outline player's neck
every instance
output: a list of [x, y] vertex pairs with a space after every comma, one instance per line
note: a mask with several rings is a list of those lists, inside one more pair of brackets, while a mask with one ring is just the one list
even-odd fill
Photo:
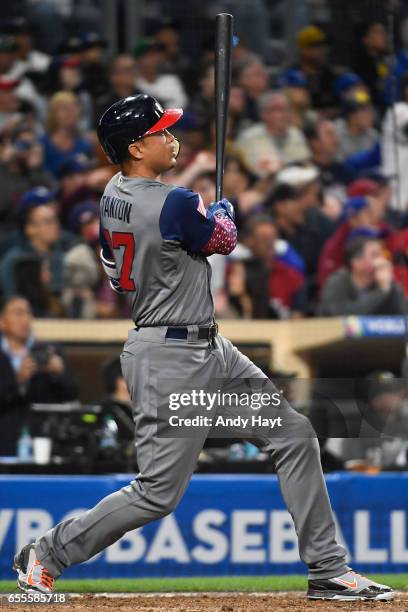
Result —
[[159, 180], [161, 175], [156, 173], [156, 171], [141, 164], [137, 164], [137, 166], [131, 161], [125, 161], [121, 166], [121, 171], [123, 175], [129, 178], [135, 178], [139, 177], [143, 178], [147, 178], [155, 180]]

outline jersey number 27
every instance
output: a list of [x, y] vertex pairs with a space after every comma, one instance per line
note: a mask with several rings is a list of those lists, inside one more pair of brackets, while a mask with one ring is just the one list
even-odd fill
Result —
[[135, 284], [131, 276], [135, 251], [134, 233], [113, 231], [111, 237], [108, 230], [104, 228], [104, 234], [107, 241], [112, 250], [124, 248], [121, 268], [120, 273], [120, 285], [123, 290], [128, 291], [135, 291]]

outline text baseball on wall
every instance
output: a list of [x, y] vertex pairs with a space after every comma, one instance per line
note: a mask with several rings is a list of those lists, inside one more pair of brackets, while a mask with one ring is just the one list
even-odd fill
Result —
[[[72, 578], [215, 575], [255, 575], [304, 573], [306, 568], [299, 558], [296, 535], [292, 520], [284, 505], [276, 476], [197, 475], [193, 478], [184, 498], [175, 512], [159, 521], [128, 533], [119, 541], [84, 564], [72, 567], [64, 573], [64, 577]], [[386, 474], [367, 476], [338, 473], [327, 476], [327, 483], [336, 518], [339, 540], [347, 549], [354, 569], [365, 572], [408, 572], [408, 474]], [[58, 522], [92, 507], [103, 497], [129, 483], [129, 477], [122, 475], [95, 477], [45, 477], [0, 476], [0, 579], [15, 578], [11, 566], [14, 553]]]

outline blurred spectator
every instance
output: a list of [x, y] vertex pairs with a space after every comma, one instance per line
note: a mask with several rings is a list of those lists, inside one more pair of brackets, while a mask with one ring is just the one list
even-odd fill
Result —
[[243, 131], [239, 136], [236, 143], [247, 164], [256, 175], [261, 176], [270, 171], [269, 165], [272, 161], [275, 171], [280, 167], [275, 165], [277, 161], [284, 163], [289, 163], [307, 160], [311, 155], [302, 132], [291, 124], [290, 106], [286, 97], [282, 92], [271, 91], [262, 95], [259, 100], [261, 122]]
[[163, 55], [163, 59], [160, 70], [164, 73], [170, 73], [178, 75], [185, 83], [190, 65], [189, 59], [182, 53], [180, 46], [180, 34], [178, 24], [174, 21], [163, 19], [156, 26], [153, 36], [154, 40], [162, 50]]
[[12, 67], [11, 77], [18, 79], [25, 75], [36, 83], [45, 73], [50, 63], [51, 59], [49, 55], [37, 50], [33, 46], [33, 29], [28, 20], [24, 17], [16, 17], [6, 21], [1, 25], [0, 29], [2, 33], [13, 36], [17, 45], [16, 56], [16, 60]]
[[62, 91], [53, 95], [49, 103], [47, 120], [46, 125], [46, 133], [42, 136], [41, 141], [44, 147], [45, 163], [47, 170], [57, 177], [59, 170], [63, 163], [76, 154], [82, 154], [90, 158], [94, 156], [94, 150], [91, 142], [81, 135], [79, 127], [80, 121], [80, 107], [78, 99], [73, 93]]
[[281, 86], [289, 101], [292, 115], [292, 124], [298, 128], [303, 130], [306, 121], [310, 121], [314, 119], [314, 112], [311, 108], [311, 102], [307, 79], [302, 71], [295, 69], [289, 69], [280, 75], [278, 81], [280, 88]]
[[202, 68], [199, 74], [198, 83], [198, 91], [192, 98], [188, 109], [193, 113], [199, 127], [209, 135], [211, 123], [215, 120], [214, 101], [215, 75], [213, 62], [207, 62]]
[[115, 57], [112, 61], [109, 68], [109, 84], [105, 91], [95, 100], [94, 121], [96, 127], [103, 113], [115, 102], [119, 99], [140, 93], [136, 88], [135, 84], [137, 72], [135, 59], [130, 55], [123, 54]]
[[371, 97], [374, 103], [378, 108], [383, 109], [385, 102], [385, 84], [388, 73], [387, 58], [388, 47], [387, 32], [383, 24], [379, 22], [371, 22], [361, 25], [357, 34], [358, 40], [356, 51], [353, 56], [354, 60], [354, 70], [359, 75], [370, 90]]
[[72, 211], [69, 218], [69, 226], [73, 233], [81, 236], [83, 243], [75, 245], [65, 254], [63, 262], [63, 282], [62, 301], [67, 318], [84, 318], [89, 319], [97, 317], [97, 311], [95, 291], [100, 279], [100, 267], [94, 249], [99, 241], [99, 205], [91, 200], [77, 205]]
[[348, 199], [345, 203], [341, 219], [341, 223], [333, 234], [324, 245], [319, 259], [318, 268], [318, 283], [321, 288], [329, 277], [345, 263], [344, 257], [346, 243], [352, 234], [368, 235], [372, 237], [379, 237], [382, 232], [381, 229], [374, 220], [373, 211], [370, 200], [364, 196], [356, 196]]
[[16, 259], [14, 265], [14, 273], [16, 293], [27, 300], [35, 317], [42, 318], [63, 317], [65, 313], [59, 298], [52, 293], [50, 289], [50, 274], [49, 263], [46, 258], [36, 254], [24, 255]]
[[22, 120], [24, 116], [22, 112], [21, 103], [17, 95], [17, 88], [20, 82], [16, 79], [11, 79], [0, 75], [0, 129], [8, 128], [17, 122]]
[[243, 63], [239, 71], [238, 82], [244, 91], [246, 103], [245, 106], [245, 115], [250, 121], [255, 123], [261, 120], [258, 102], [259, 97], [267, 91], [269, 87], [269, 78], [267, 70], [261, 59], [256, 56], [250, 55]]
[[0, 281], [3, 293], [7, 297], [16, 293], [14, 267], [17, 260], [24, 255], [38, 254], [49, 262], [50, 274], [50, 289], [54, 294], [59, 294], [63, 288], [62, 265], [64, 253], [73, 241], [61, 233], [55, 201], [55, 194], [43, 187], [38, 187], [27, 192], [22, 199], [18, 211], [18, 219], [21, 235], [14, 246], [8, 250], [0, 265]]
[[408, 73], [402, 79], [401, 87], [402, 101], [395, 103], [393, 107], [388, 109], [385, 115], [382, 126], [381, 153], [382, 151], [382, 171], [386, 176], [390, 178], [392, 187], [392, 207], [402, 213], [407, 209], [408, 195], [408, 173], [405, 171], [408, 166]]
[[391, 261], [385, 257], [381, 242], [376, 239], [365, 237], [361, 237], [351, 241], [346, 245], [345, 255], [346, 267], [333, 274], [328, 280], [323, 289], [319, 309], [320, 316], [361, 315], [391, 315], [404, 314], [406, 307], [404, 294], [401, 288], [394, 280], [393, 266]]
[[232, 307], [236, 309], [240, 315], [250, 318], [285, 318], [302, 316], [306, 309], [304, 277], [297, 269], [280, 260], [276, 253], [276, 244], [278, 236], [278, 232], [272, 219], [266, 215], [259, 214], [250, 218], [247, 223], [244, 242], [250, 252], [242, 262], [232, 261], [228, 281], [228, 289]]
[[187, 97], [182, 82], [178, 76], [174, 74], [160, 74], [160, 68], [164, 58], [163, 47], [151, 40], [143, 39], [136, 44], [133, 54], [137, 61], [138, 75], [134, 86], [142, 92], [154, 96], [162, 103], [164, 107], [172, 108], [177, 107], [185, 107], [187, 103]]
[[343, 97], [342, 105], [343, 117], [336, 120], [336, 126], [339, 142], [339, 158], [345, 159], [356, 153], [371, 149], [379, 141], [379, 135], [374, 126], [375, 117], [374, 112], [369, 95], [363, 90], [355, 90], [354, 92]]
[[107, 42], [96, 32], [90, 31], [82, 36], [81, 69], [83, 84], [83, 89], [89, 94], [92, 99], [98, 98], [106, 92], [109, 86], [108, 81], [107, 67], [104, 57], [104, 52], [107, 46]]
[[343, 101], [343, 99], [349, 96], [353, 96], [357, 92], [362, 90], [368, 92], [368, 89], [364, 83], [360, 76], [352, 72], [345, 72], [336, 78], [334, 85], [334, 92], [339, 104]]
[[336, 76], [329, 63], [328, 48], [328, 42], [325, 33], [317, 26], [312, 25], [304, 28], [298, 32], [297, 36], [298, 54], [299, 54], [297, 67], [303, 72], [307, 79], [310, 94], [313, 108], [331, 114], [335, 111], [336, 103], [333, 86]]
[[373, 373], [364, 379], [359, 386], [359, 405], [362, 417], [362, 423], [359, 437], [344, 439], [342, 446], [342, 454], [346, 462], [346, 467], [359, 470], [372, 468], [387, 469], [406, 469], [408, 464], [408, 407], [406, 401], [406, 382], [402, 379], [398, 379], [390, 372], [380, 371]]
[[64, 227], [68, 227], [68, 220], [71, 212], [75, 205], [88, 199], [92, 198], [92, 190], [88, 184], [89, 168], [86, 158], [81, 154], [72, 157], [68, 159], [60, 166], [58, 175], [60, 188], [58, 196], [60, 208], [60, 219]]
[[339, 187], [340, 191], [344, 191], [344, 186], [352, 181], [354, 177], [354, 173], [352, 169], [343, 162], [338, 161], [339, 151], [339, 140], [334, 122], [328, 119], [323, 118], [319, 118], [314, 121], [309, 122], [305, 127], [305, 132], [309, 146], [312, 152], [312, 161], [319, 168], [322, 184], [326, 187]]
[[55, 187], [55, 182], [50, 174], [43, 167], [43, 149], [32, 127], [24, 121], [19, 121], [9, 133], [4, 135], [3, 147], [0, 153], [0, 180], [2, 187], [2, 193], [0, 201], [0, 240], [9, 239], [13, 236], [9, 234], [16, 228], [17, 206], [23, 194], [30, 188], [40, 184], [51, 189]]
[[121, 370], [120, 360], [116, 357], [103, 364], [103, 378], [105, 389], [105, 395], [101, 403], [102, 407], [103, 413], [111, 415], [114, 419], [118, 427], [118, 436], [124, 453], [128, 456], [133, 447], [134, 441], [134, 429], [135, 425], [133, 420], [132, 411], [131, 400], [124, 377]]
[[79, 129], [83, 131], [89, 130], [92, 124], [93, 112], [92, 99], [90, 93], [85, 86], [83, 76], [83, 67], [80, 59], [69, 56], [58, 56], [52, 62], [48, 71], [46, 81], [45, 88], [47, 95], [51, 95], [57, 92], [63, 91], [73, 93], [76, 97], [80, 107]]
[[77, 398], [77, 387], [72, 375], [68, 371], [65, 361], [59, 349], [51, 344], [36, 341], [33, 331], [33, 318], [30, 306], [26, 299], [16, 295], [2, 302], [0, 306], [0, 370], [2, 374], [0, 378], [0, 394], [2, 399], [0, 410], [1, 453], [14, 455], [16, 452], [16, 444], [21, 428], [28, 416], [26, 409], [30, 403], [51, 403], [71, 401]]
[[295, 191], [294, 195], [299, 211], [299, 216], [302, 220], [301, 224], [296, 225], [291, 237], [284, 233], [280, 235], [289, 241], [305, 261], [307, 273], [313, 277], [316, 273], [319, 256], [324, 244], [333, 233], [336, 225], [322, 211], [320, 206], [321, 196], [321, 189], [319, 173], [315, 167], [290, 166], [280, 171], [276, 177], [277, 185], [288, 185]]

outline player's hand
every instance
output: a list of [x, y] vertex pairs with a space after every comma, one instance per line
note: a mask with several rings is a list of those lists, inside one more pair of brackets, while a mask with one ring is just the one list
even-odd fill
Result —
[[29, 381], [32, 377], [37, 371], [37, 365], [33, 358], [28, 354], [22, 361], [20, 369], [17, 375], [17, 380], [19, 384], [23, 384]]
[[225, 197], [219, 201], [212, 204], [207, 209], [215, 215], [215, 216], [219, 215], [225, 217], [229, 217], [233, 222], [235, 219], [235, 213], [233, 205]]

